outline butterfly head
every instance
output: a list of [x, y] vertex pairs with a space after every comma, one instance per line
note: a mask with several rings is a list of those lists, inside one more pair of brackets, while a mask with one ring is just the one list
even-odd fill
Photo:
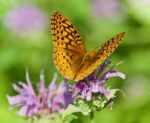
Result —
[[94, 49], [91, 49], [88, 54], [91, 58], [92, 57], [95, 56], [95, 52], [96, 53]]
[[89, 61], [93, 59], [96, 53], [94, 49], [92, 49], [87, 53], [86, 54], [83, 59], [84, 63], [85, 62]]

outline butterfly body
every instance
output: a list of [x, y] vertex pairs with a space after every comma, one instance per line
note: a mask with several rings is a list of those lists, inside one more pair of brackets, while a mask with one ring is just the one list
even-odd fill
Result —
[[69, 20], [65, 16], [58, 12], [54, 12], [52, 16], [51, 21], [52, 36], [54, 47], [53, 56], [55, 65], [58, 70], [65, 78], [77, 81], [81, 80], [86, 77], [96, 69], [99, 65], [103, 63], [106, 58], [115, 50], [120, 43], [123, 38], [125, 34], [126, 33], [122, 32], [115, 36], [109, 40], [96, 51], [94, 50], [93, 49], [88, 52], [86, 50], [86, 46], [85, 48], [84, 42], [81, 38], [78, 31], [76, 29]]

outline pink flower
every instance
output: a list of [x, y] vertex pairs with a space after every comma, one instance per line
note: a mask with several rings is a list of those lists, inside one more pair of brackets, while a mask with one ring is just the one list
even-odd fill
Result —
[[44, 12], [37, 7], [32, 5], [24, 4], [22, 5], [14, 6], [16, 7], [9, 11], [8, 11], [4, 17], [4, 26], [10, 30], [11, 31], [17, 34], [22, 35], [29, 34], [34, 31], [40, 31], [44, 29], [47, 25], [48, 21], [48, 19], [45, 14]]
[[93, 15], [97, 18], [103, 19], [108, 18], [108, 19], [113, 18], [119, 15], [120, 13], [121, 8], [120, 4], [118, 0], [93, 0], [91, 7]]
[[53, 113], [59, 112], [59, 113], [63, 112], [63, 111], [69, 103], [72, 103], [72, 98], [71, 94], [68, 90], [68, 86], [66, 86], [64, 82], [66, 80], [63, 80], [59, 86], [58, 88], [56, 85], [56, 83], [57, 75], [55, 74], [51, 83], [47, 89], [45, 86], [44, 80], [44, 76], [42, 73], [40, 76], [40, 81], [38, 84], [36, 89], [37, 93], [35, 91], [32, 86], [32, 82], [30, 81], [28, 73], [26, 75], [27, 84], [21, 82], [20, 81], [18, 85], [14, 84], [13, 85], [14, 89], [19, 93], [15, 96], [7, 96], [9, 102], [12, 107], [20, 107], [20, 109], [18, 113], [21, 116], [25, 116], [31, 118], [35, 117], [36, 116], [46, 115], [50, 116]]
[[111, 62], [108, 60], [107, 60], [101, 65], [100, 66], [98, 73], [94, 72], [91, 74], [85, 79], [81, 80], [75, 84], [72, 88], [72, 90], [74, 93], [73, 95], [74, 99], [80, 98], [82, 99], [86, 99], [87, 101], [91, 101], [93, 98], [93, 96], [98, 96], [102, 94], [103, 95], [107, 98], [107, 96], [110, 96], [111, 95], [110, 90], [105, 87], [105, 82], [106, 84], [107, 80], [113, 77], [118, 77], [124, 79], [125, 79], [125, 74], [122, 73], [116, 70], [114, 70], [114, 67], [119, 64], [117, 64], [113, 66], [108, 70], [105, 72], [104, 72], [106, 68]]

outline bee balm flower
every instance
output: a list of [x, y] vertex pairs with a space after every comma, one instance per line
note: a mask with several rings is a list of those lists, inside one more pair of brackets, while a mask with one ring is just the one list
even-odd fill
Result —
[[37, 86], [36, 90], [34, 90], [32, 86], [32, 82], [30, 81], [28, 73], [27, 72], [26, 77], [27, 83], [19, 82], [19, 85], [13, 84], [14, 89], [19, 93], [15, 96], [7, 96], [9, 102], [12, 107], [20, 107], [20, 109], [18, 113], [21, 116], [23, 116], [31, 118], [39, 116], [50, 116], [54, 113], [62, 113], [68, 104], [72, 102], [72, 98], [70, 93], [68, 90], [68, 86], [65, 85], [64, 80], [63, 80], [59, 86], [58, 88], [56, 85], [56, 83], [57, 75], [55, 74], [51, 83], [47, 89], [45, 86], [44, 80], [44, 76], [42, 73], [40, 76], [40, 81]]

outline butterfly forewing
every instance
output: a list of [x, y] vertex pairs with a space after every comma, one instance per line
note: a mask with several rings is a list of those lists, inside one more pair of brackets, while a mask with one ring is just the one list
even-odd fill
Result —
[[83, 63], [82, 68], [78, 72], [75, 78], [76, 81], [80, 80], [86, 77], [91, 73], [103, 62], [104, 62], [105, 59], [109, 57], [110, 53], [111, 55], [114, 50], [115, 50], [122, 40], [125, 34], [126, 33], [122, 32], [120, 33], [109, 40], [103, 45], [100, 48], [95, 54], [95, 55], [88, 60], [87, 60], [84, 62]]
[[54, 12], [51, 18], [51, 22], [52, 36], [54, 47], [54, 53], [53, 55], [54, 59], [54, 63], [56, 66], [56, 67], [60, 72], [63, 76], [69, 79], [73, 79], [75, 74], [78, 69], [78, 65], [82, 60], [86, 53], [86, 49], [84, 45], [84, 43], [75, 27], [74, 27], [68, 19], [60, 13], [58, 12]]
[[60, 47], [64, 46], [63, 49], [66, 49], [68, 51], [78, 53], [81, 55], [85, 55], [86, 51], [86, 49], [83, 41], [80, 36], [78, 31], [77, 30], [72, 24], [65, 16], [58, 12], [54, 12], [51, 18], [51, 22], [52, 36], [53, 41], [54, 45], [54, 47]]

